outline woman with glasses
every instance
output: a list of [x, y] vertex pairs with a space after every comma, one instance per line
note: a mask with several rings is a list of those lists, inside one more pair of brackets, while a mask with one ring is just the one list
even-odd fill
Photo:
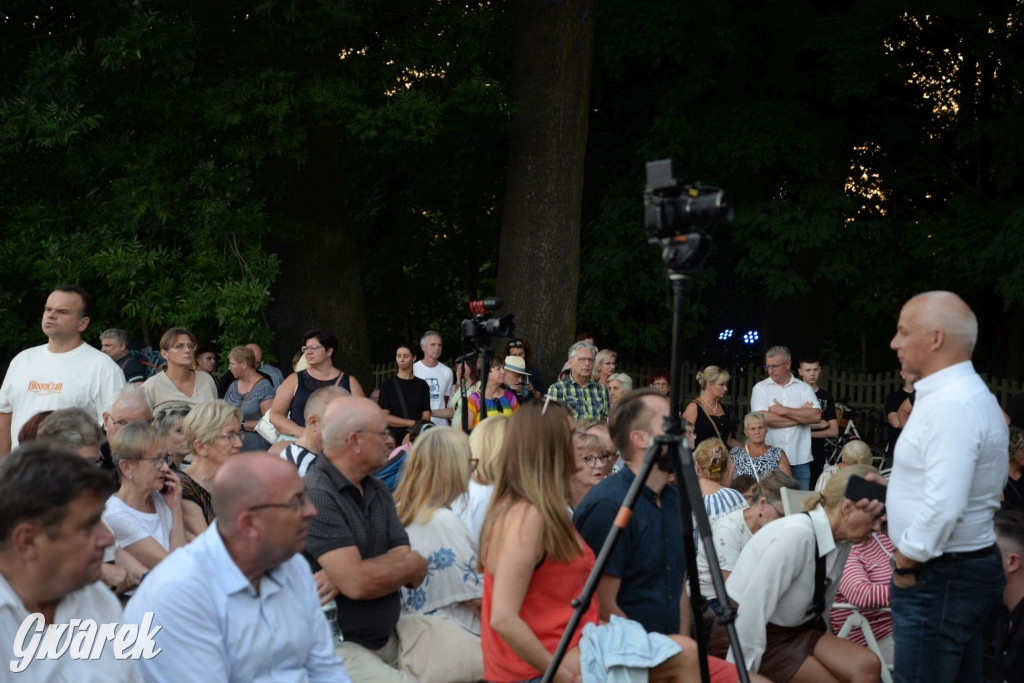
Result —
[[197, 346], [196, 338], [187, 328], [175, 327], [168, 330], [160, 340], [160, 354], [167, 361], [162, 369], [144, 382], [142, 386], [155, 409], [167, 401], [181, 401], [191, 404], [216, 399], [218, 395], [216, 383], [213, 377], [204, 371], [194, 369], [195, 353]]
[[452, 507], [468, 528], [474, 540], [478, 539], [500, 466], [497, 458], [506, 434], [509, 420], [507, 416], [495, 416], [478, 425], [469, 436], [472, 470], [466, 494], [458, 499]]
[[338, 346], [338, 338], [331, 332], [321, 329], [312, 329], [303, 334], [304, 343], [302, 350], [308, 367], [288, 376], [279, 387], [269, 410], [270, 420], [279, 434], [292, 440], [301, 436], [305, 427], [304, 410], [306, 401], [313, 392], [325, 386], [337, 386], [347, 391], [353, 396], [364, 397], [365, 393], [355, 377], [336, 368], [333, 364], [333, 355]]
[[182, 508], [186, 532], [189, 540], [206, 530], [214, 517], [210, 490], [215, 476], [220, 467], [229, 457], [238, 453], [242, 447], [242, 435], [240, 428], [242, 415], [241, 410], [220, 400], [212, 400], [198, 405], [188, 414], [183, 423], [185, 439], [190, 446], [193, 454], [193, 461], [188, 470], [180, 475], [182, 488]]
[[667, 398], [669, 397], [670, 389], [670, 384], [668, 372], [666, 370], [660, 369], [653, 372], [650, 378], [650, 386], [658, 390], [661, 394]]
[[406, 474], [395, 491], [394, 498], [399, 519], [408, 534], [411, 549], [426, 558], [428, 563], [427, 577], [417, 589], [402, 588], [402, 605], [406, 612], [447, 617], [478, 637], [480, 630], [480, 609], [483, 592], [482, 577], [475, 571], [477, 543], [461, 520], [451, 509], [452, 503], [466, 492], [469, 478], [470, 462], [469, 438], [460, 430], [449, 427], [436, 427], [420, 434], [406, 460]]
[[[795, 479], [776, 471], [753, 485], [749, 493], [751, 502], [748, 507], [742, 494], [727, 488], [743, 500], [743, 504], [724, 515], [720, 515], [711, 522], [714, 546], [713, 550], [725, 580], [729, 576], [743, 548], [753, 535], [765, 525], [783, 516], [783, 508], [780, 489], [784, 487], [792, 489], [799, 488]], [[701, 548], [697, 554], [698, 573], [702, 595], [708, 599], [712, 608], [717, 607], [717, 601], [705, 552]]]
[[111, 455], [120, 475], [121, 488], [107, 500], [102, 520], [111, 530], [119, 547], [124, 549], [148, 569], [153, 568], [172, 551], [187, 543], [182, 511], [182, 487], [178, 478], [171, 470], [165, 457], [159, 453], [161, 443], [155, 428], [145, 422], [132, 422], [117, 432], [112, 439]]
[[243, 451], [264, 451], [271, 445], [255, 431], [261, 417], [271, 408], [275, 395], [272, 383], [260, 374], [256, 369], [255, 353], [247, 346], [235, 346], [229, 353], [229, 370], [236, 379], [232, 382], [224, 396], [225, 402], [242, 410]]
[[614, 459], [605, 451], [603, 442], [598, 436], [576, 430], [573, 435], [573, 442], [576, 470], [569, 481], [569, 507], [574, 510], [588, 492], [602, 480], [608, 476], [614, 463]]
[[747, 444], [731, 449], [729, 468], [723, 482], [730, 482], [734, 476], [746, 474], [760, 480], [773, 471], [778, 470], [792, 477], [791, 467], [784, 451], [776, 446], [766, 445], [767, 424], [763, 414], [755, 411], [747, 414], [744, 419], [744, 433], [747, 438]]

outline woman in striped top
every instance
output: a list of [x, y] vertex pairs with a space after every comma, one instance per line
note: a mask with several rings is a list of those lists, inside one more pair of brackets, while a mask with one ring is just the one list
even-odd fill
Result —
[[699, 484], [708, 518], [712, 521], [734, 510], [747, 507], [747, 501], [740, 492], [723, 486], [719, 483], [722, 479], [728, 466], [728, 451], [722, 440], [717, 438], [709, 438], [701, 442], [693, 452], [699, 475]]
[[[876, 531], [868, 542], [853, 547], [845, 564], [836, 599], [836, 603], [848, 603], [864, 609], [887, 608], [890, 604], [890, 585], [892, 570], [890, 561], [895, 549], [887, 535]], [[893, 662], [893, 626], [890, 612], [866, 611], [863, 615], [868, 622], [886, 661]], [[850, 609], [832, 609], [830, 619], [833, 631], [838, 633], [851, 613]], [[866, 646], [866, 641], [861, 630], [855, 628], [850, 633], [849, 639]]]

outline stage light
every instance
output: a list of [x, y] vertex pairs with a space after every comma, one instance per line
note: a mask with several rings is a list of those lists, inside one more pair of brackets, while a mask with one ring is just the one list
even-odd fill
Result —
[[719, 334], [718, 339], [721, 341], [727, 341], [732, 337], [734, 333], [734, 329], [725, 329]]
[[743, 338], [743, 342], [748, 345], [756, 344], [759, 340], [759, 333], [755, 330], [750, 330], [744, 334]]

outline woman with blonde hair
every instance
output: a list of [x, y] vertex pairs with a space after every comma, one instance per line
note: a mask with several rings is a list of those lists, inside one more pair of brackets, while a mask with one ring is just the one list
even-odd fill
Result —
[[191, 452], [189, 445], [185, 437], [183, 424], [184, 420], [191, 411], [193, 406], [185, 402], [177, 401], [171, 401], [163, 404], [153, 412], [154, 425], [162, 442], [160, 453], [170, 458], [169, 464], [176, 473], [180, 473], [182, 463]]
[[[484, 572], [484, 595], [481, 622], [485, 680], [497, 682], [525, 681], [538, 678], [546, 668], [574, 609], [565, 598], [578, 594], [594, 564], [594, 555], [573, 527], [566, 503], [568, 483], [576, 468], [571, 435], [572, 418], [564, 407], [552, 403], [543, 408], [536, 403], [526, 406], [510, 418], [509, 428], [499, 456], [500, 471], [481, 537], [478, 570]], [[695, 679], [699, 676], [694, 641], [682, 636], [636, 635], [648, 642], [629, 646], [632, 654], [657, 651], [659, 656], [649, 659], [651, 681]], [[553, 679], [561, 683], [580, 680], [581, 660], [580, 638], [624, 644], [623, 630], [640, 626], [614, 616], [611, 624], [598, 626], [599, 605], [593, 600], [569, 644], [569, 648]], [[585, 647], [581, 656], [589, 672], [604, 669], [603, 656], [610, 654], [607, 649]]]
[[[766, 525], [745, 545], [727, 581], [729, 596], [739, 605], [736, 627], [748, 668], [776, 681], [816, 683], [827, 681], [879, 681], [881, 663], [872, 652], [857, 644], [829, 634], [824, 622], [831, 597], [827, 587], [838, 585], [843, 569], [843, 560], [850, 543], [863, 543], [881, 526], [882, 513], [874, 515], [844, 496], [851, 475], [863, 476], [875, 470], [865, 466], [849, 466], [834, 475], [822, 492], [809, 495], [803, 502], [805, 514], [793, 514]], [[711, 653], [724, 653], [729, 643], [723, 630], [717, 626], [711, 640]]]
[[778, 470], [792, 477], [791, 467], [784, 451], [776, 446], [769, 446], [765, 441], [767, 434], [767, 423], [763, 414], [756, 411], [747, 414], [744, 419], [744, 433], [747, 438], [747, 444], [733, 448], [730, 452], [729, 468], [724, 481], [729, 483], [734, 476], [746, 474], [759, 480], [774, 470]]
[[483, 592], [482, 578], [476, 571], [476, 543], [464, 524], [450, 508], [453, 501], [466, 492], [469, 478], [470, 460], [469, 438], [459, 430], [448, 427], [436, 427], [420, 435], [406, 459], [406, 472], [394, 495], [398, 515], [409, 536], [411, 548], [428, 560], [428, 578], [416, 589], [402, 588], [402, 605], [406, 612], [445, 616], [475, 635], [480, 635], [480, 605]]
[[509, 417], [499, 414], [482, 422], [469, 434], [469, 444], [472, 469], [466, 494], [458, 499], [452, 507], [468, 528], [475, 542], [479, 537], [487, 509], [499, 471], [498, 455], [506, 434]]
[[580, 503], [586, 494], [603, 479], [609, 475], [614, 464], [610, 454], [604, 452], [604, 442], [597, 436], [578, 429], [573, 432], [573, 441], [576, 469], [569, 482], [569, 507], [575, 509]]
[[184, 436], [193, 454], [193, 461], [188, 470], [180, 475], [182, 486], [182, 508], [186, 531], [190, 540], [207, 529], [214, 517], [210, 492], [215, 474], [227, 458], [240, 452], [242, 445], [242, 435], [240, 429], [242, 415], [241, 410], [221, 400], [211, 400], [194, 407], [183, 422]]
[[825, 469], [817, 480], [814, 490], [819, 492], [823, 490], [832, 476], [842, 469], [850, 465], [863, 465], [870, 466], [873, 462], [873, 457], [869, 446], [861, 440], [854, 440], [847, 443], [843, 448], [840, 454], [840, 462]]
[[742, 446], [734, 436], [734, 425], [721, 403], [728, 390], [727, 385], [730, 374], [717, 366], [711, 365], [698, 372], [696, 378], [700, 391], [698, 397], [687, 405], [682, 414], [683, 418], [689, 423], [694, 425], [696, 437], [695, 446], [710, 438], [719, 438], [731, 448]]
[[714, 437], [701, 442], [693, 453], [698, 472], [698, 480], [708, 518], [712, 522], [719, 517], [747, 506], [747, 501], [739, 491], [723, 486], [721, 482], [727, 473], [729, 463], [728, 450], [722, 440]]
[[117, 544], [148, 569], [152, 569], [172, 551], [187, 544], [182, 513], [182, 488], [178, 477], [171, 471], [166, 457], [160, 453], [161, 442], [155, 428], [145, 422], [132, 422], [120, 429], [112, 438], [111, 455], [120, 475], [121, 488], [107, 500], [102, 519], [113, 533]]
[[616, 373], [617, 363], [617, 353], [610, 349], [603, 349], [598, 351], [595, 357], [594, 368], [595, 373], [599, 382], [606, 387], [612, 375]]

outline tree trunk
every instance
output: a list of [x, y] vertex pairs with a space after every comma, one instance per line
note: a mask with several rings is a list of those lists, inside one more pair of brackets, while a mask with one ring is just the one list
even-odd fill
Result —
[[274, 300], [268, 309], [268, 321], [275, 334], [273, 348], [286, 375], [293, 356], [305, 341], [301, 337], [306, 330], [319, 327], [333, 332], [340, 341], [333, 357], [335, 366], [356, 376], [368, 394], [373, 386], [358, 244], [343, 188], [343, 172], [338, 161], [338, 136], [334, 130], [314, 126], [309, 129], [309, 161], [301, 172], [296, 191], [298, 202], [288, 213], [304, 225], [300, 238], [270, 245], [281, 260], [281, 273], [271, 290]]
[[555, 380], [575, 335], [577, 290], [579, 275], [581, 208], [594, 28], [594, 0], [520, 0], [517, 4], [510, 94], [516, 111], [512, 126], [501, 232], [497, 290], [506, 302], [505, 311], [517, 314], [517, 332], [531, 341], [537, 362], [546, 380]]

